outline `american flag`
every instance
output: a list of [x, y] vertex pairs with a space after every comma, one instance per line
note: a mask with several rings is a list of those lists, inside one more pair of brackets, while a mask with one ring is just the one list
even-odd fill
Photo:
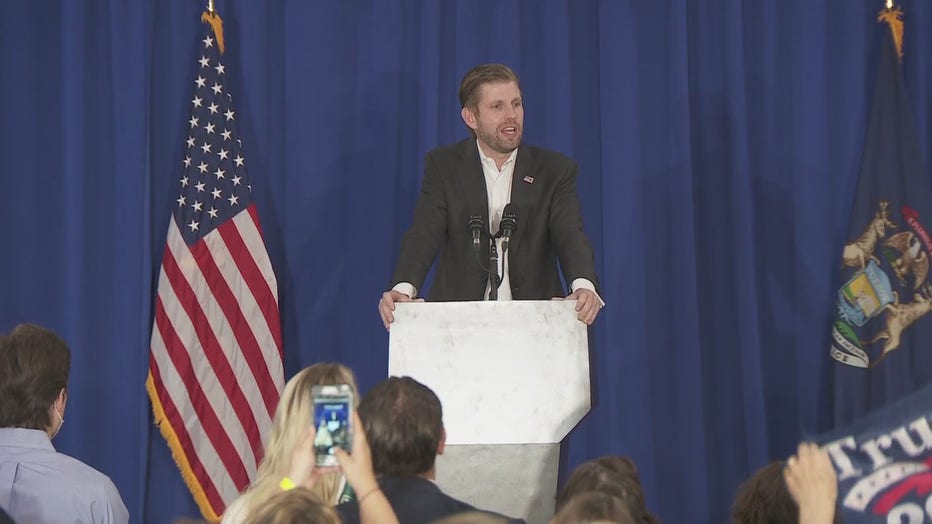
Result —
[[276, 280], [265, 248], [246, 172], [246, 163], [238, 135], [232, 98], [227, 89], [225, 67], [221, 59], [223, 40], [219, 16], [204, 14], [211, 23], [201, 44], [183, 159], [159, 277], [150, 348], [150, 365], [147, 387], [157, 422], [204, 517], [215, 521], [225, 508], [253, 479], [262, 456], [262, 446], [283, 386], [282, 349]]

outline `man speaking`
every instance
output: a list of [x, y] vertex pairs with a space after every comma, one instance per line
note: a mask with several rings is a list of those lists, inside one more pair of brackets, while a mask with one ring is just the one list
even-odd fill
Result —
[[428, 297], [429, 301], [501, 300], [540, 300], [563, 297], [565, 293], [557, 265], [557, 259], [572, 292], [565, 299], [576, 300], [579, 320], [591, 325], [604, 303], [598, 295], [593, 250], [585, 234], [576, 187], [577, 164], [562, 154], [521, 143], [524, 115], [518, 76], [504, 64], [488, 64], [475, 67], [463, 77], [459, 92], [462, 118], [473, 137], [430, 151], [425, 158], [425, 172], [411, 228], [404, 234], [390, 289], [380, 297], [379, 313], [387, 330], [393, 320], [394, 303], [414, 301], [439, 251], [440, 261]]

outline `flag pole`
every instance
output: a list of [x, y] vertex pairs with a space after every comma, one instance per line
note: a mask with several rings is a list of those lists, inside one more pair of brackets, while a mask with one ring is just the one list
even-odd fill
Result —
[[[214, 0], [208, 0], [208, 6], [207, 8], [209, 13], [213, 14], [215, 11], [214, 4]], [[892, 0], [888, 0], [888, 10], [892, 5]]]

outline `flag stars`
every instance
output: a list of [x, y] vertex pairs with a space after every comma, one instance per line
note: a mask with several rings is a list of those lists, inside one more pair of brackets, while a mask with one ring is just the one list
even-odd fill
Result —
[[225, 149], [221, 149], [218, 154], [219, 158], [222, 160], [226, 160], [228, 157], [228, 151]]
[[190, 127], [193, 128], [197, 127], [198, 123], [198, 119], [196, 117], [192, 117], [189, 121]]
[[209, 216], [213, 219], [215, 219], [217, 218], [218, 210], [212, 207], [208, 210], [208, 212]]
[[217, 179], [219, 180], [225, 178], [225, 171], [221, 169], [218, 168], [214, 173], [215, 174]]
[[204, 77], [198, 76], [195, 82], [197, 87], [201, 88], [205, 87], [206, 83], [206, 79]]
[[232, 178], [233, 185], [235, 186], [239, 186], [241, 182], [241, 177], [237, 176], [236, 176]]
[[228, 200], [231, 206], [236, 206], [238, 203], [238, 197], [235, 195], [230, 195], [232, 196], [227, 199]]
[[204, 68], [209, 67], [209, 58], [205, 56], [202, 56], [198, 62], [199, 62], [201, 67]]
[[215, 125], [213, 124], [209, 124], [205, 126], [206, 132], [209, 134], [213, 134]]
[[209, 143], [205, 142], [204, 143], [201, 147], [202, 150], [205, 154], [211, 151], [211, 146]]
[[216, 188], [211, 192], [214, 199], [218, 199], [222, 198], [222, 191], [218, 188]]
[[191, 163], [191, 159], [190, 156], [186, 156], [183, 161], [183, 165], [187, 168], [190, 167]]
[[214, 68], [217, 72], [219, 74], [217, 75], [224, 74], [224, 65], [221, 63]]
[[207, 46], [208, 48], [213, 46], [213, 39], [209, 36], [208, 36], [201, 42], [204, 42], [206, 48]]
[[180, 184], [181, 182], [182, 187], [187, 187], [189, 182], [189, 178], [186, 176], [184, 176], [184, 177], [180, 179]]
[[196, 202], [192, 205], [193, 210], [199, 212], [203, 211], [202, 210], [202, 203], [198, 201], [194, 201]]
[[220, 94], [222, 90], [222, 86], [218, 83], [214, 83], [213, 87], [212, 85], [212, 90], [213, 90], [215, 94]]
[[226, 129], [220, 134], [222, 135], [224, 140], [230, 140], [231, 136], [231, 132], [227, 129]]
[[208, 107], [208, 110], [209, 108], [211, 114], [216, 114], [219, 107], [217, 104], [212, 102]]
[[204, 192], [205, 190], [205, 184], [202, 182], [200, 182], [196, 184], [195, 187], [198, 192]]
[[192, 101], [193, 105], [196, 107], [202, 107], [202, 98], [198, 97], [195, 97]]
[[237, 167], [242, 167], [244, 164], [244, 159], [242, 156], [238, 155], [234, 158], [234, 162]]
[[228, 121], [233, 120], [234, 116], [235, 113], [232, 110], [228, 109], [224, 114], [227, 120]]
[[204, 162], [203, 161], [197, 166], [201, 174], [207, 173], [208, 165]]
[[191, 232], [197, 231], [199, 228], [199, 223], [196, 221], [192, 220], [187, 226], [191, 229]]
[[186, 142], [187, 142], [187, 146], [192, 149], [195, 145], [195, 141], [194, 137], [189, 136]]
[[178, 203], [178, 207], [183, 207], [185, 204], [186, 200], [184, 196], [182, 195], [175, 201]]

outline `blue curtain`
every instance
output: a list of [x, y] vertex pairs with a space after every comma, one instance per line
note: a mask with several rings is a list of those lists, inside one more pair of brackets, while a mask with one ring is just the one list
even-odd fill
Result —
[[[227, 72], [265, 238], [279, 280], [287, 374], [318, 360], [340, 360], [356, 369], [363, 389], [385, 376], [387, 339], [376, 312], [377, 298], [387, 283], [401, 234], [410, 223], [426, 150], [466, 136], [456, 97], [459, 79], [470, 66], [484, 62], [507, 62], [520, 73], [526, 106], [526, 141], [566, 153], [580, 163], [579, 190], [608, 305], [591, 331], [597, 405], [566, 442], [567, 467], [607, 453], [630, 455], [638, 463], [650, 507], [668, 522], [724, 522], [737, 484], [758, 466], [787, 455], [799, 439], [825, 429], [831, 414], [828, 331], [835, 277], [851, 205], [883, 25], [874, 20], [882, 1], [741, 0], [641, 2], [622, 0], [302, 1], [217, 0], [227, 39]], [[55, 445], [113, 477], [136, 521], [161, 523], [198, 512], [155, 428], [144, 388], [155, 281], [181, 161], [204, 2], [190, 0], [0, 1], [0, 330], [28, 320], [54, 328], [74, 350], [68, 422]], [[925, 155], [932, 123], [932, 4], [905, 0], [907, 84]]]

